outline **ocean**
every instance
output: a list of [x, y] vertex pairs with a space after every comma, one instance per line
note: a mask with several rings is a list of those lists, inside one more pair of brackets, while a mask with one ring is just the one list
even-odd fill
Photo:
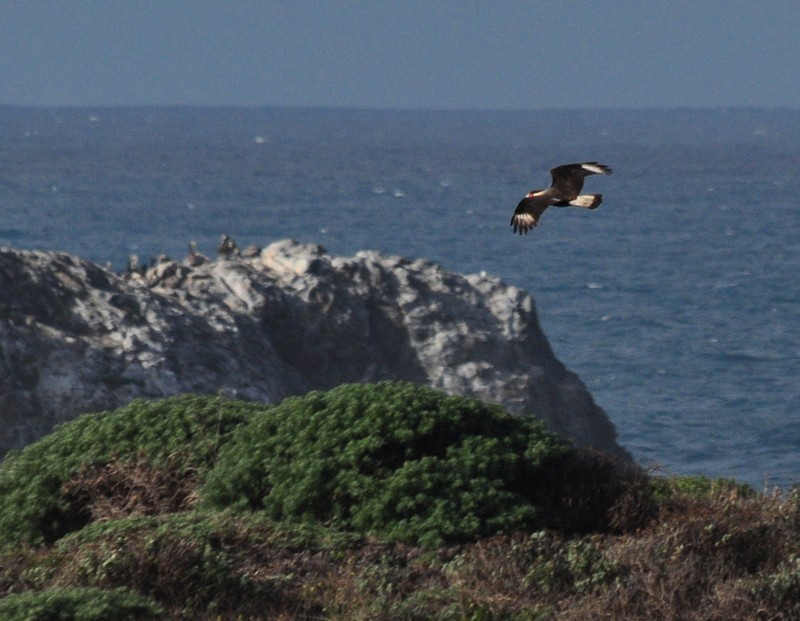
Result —
[[[108, 108], [48, 109], [0, 107], [0, 245], [18, 248], [62, 250], [121, 270], [132, 253], [146, 263], [153, 255], [185, 256], [190, 240], [211, 255], [225, 232], [242, 247], [287, 238], [322, 244], [331, 254], [350, 255], [362, 249], [436, 261], [452, 272], [489, 272], [532, 293], [541, 325], [560, 361], [578, 374], [617, 427], [620, 441], [640, 463], [664, 474], [698, 474], [734, 478], [760, 488], [800, 483], [800, 111], [743, 109], [728, 110], [476, 112], [234, 108]], [[508, 221], [518, 201], [528, 190], [549, 186], [551, 166], [595, 159], [614, 168], [612, 177], [588, 177], [584, 191], [604, 193], [604, 204], [596, 211], [550, 208], [529, 236], [513, 236]]]

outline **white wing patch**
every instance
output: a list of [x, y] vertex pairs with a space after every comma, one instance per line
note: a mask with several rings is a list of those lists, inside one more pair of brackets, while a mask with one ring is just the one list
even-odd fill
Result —
[[587, 163], [580, 164], [583, 169], [591, 172], [597, 174], [607, 175], [609, 172], [607, 168]]
[[602, 194], [585, 194], [578, 196], [568, 203], [572, 206], [590, 209], [594, 209], [599, 206], [602, 201]]
[[536, 226], [536, 219], [530, 214], [526, 213], [516, 214], [515, 219], [517, 224], [526, 227]]
[[580, 195], [570, 202], [570, 205], [578, 207], [583, 207], [587, 208], [592, 205], [595, 199], [595, 195]]

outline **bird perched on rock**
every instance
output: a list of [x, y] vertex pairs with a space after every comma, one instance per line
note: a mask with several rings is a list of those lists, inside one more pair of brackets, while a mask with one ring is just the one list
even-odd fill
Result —
[[133, 274], [142, 274], [145, 270], [144, 266], [141, 266], [139, 262], [139, 257], [135, 254], [131, 254], [128, 258], [125, 270], [125, 274], [129, 276]]
[[595, 209], [602, 203], [602, 194], [579, 194], [583, 187], [585, 177], [594, 174], [608, 175], [613, 171], [607, 166], [593, 161], [557, 166], [551, 170], [552, 183], [549, 188], [531, 191], [518, 204], [510, 222], [514, 233], [527, 234], [529, 230], [537, 226], [539, 219], [544, 211], [550, 206], [564, 207], [571, 206], [589, 209]]
[[226, 234], [222, 234], [220, 244], [217, 249], [217, 253], [222, 257], [239, 256], [240, 252], [236, 242]]
[[252, 258], [256, 257], [260, 255], [262, 249], [258, 246], [254, 245], [248, 245], [242, 250], [241, 255], [246, 258]]
[[199, 252], [197, 244], [195, 241], [189, 241], [189, 249], [187, 257], [185, 263], [191, 266], [197, 266], [208, 262], [210, 260], [206, 256]]

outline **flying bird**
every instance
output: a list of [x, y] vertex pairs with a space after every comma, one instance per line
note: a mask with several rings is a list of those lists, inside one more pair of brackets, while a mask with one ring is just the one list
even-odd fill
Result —
[[595, 209], [602, 203], [602, 194], [579, 194], [583, 187], [585, 177], [594, 174], [608, 175], [612, 173], [611, 168], [595, 161], [557, 166], [551, 170], [552, 183], [549, 188], [531, 191], [518, 204], [510, 222], [514, 233], [527, 234], [529, 230], [537, 226], [539, 219], [544, 211], [550, 206], [564, 207], [571, 206], [589, 209]]

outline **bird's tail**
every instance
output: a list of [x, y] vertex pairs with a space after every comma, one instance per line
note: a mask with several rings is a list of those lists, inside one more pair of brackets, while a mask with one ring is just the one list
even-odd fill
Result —
[[602, 203], [602, 194], [585, 194], [583, 195], [579, 195], [573, 200], [569, 202], [569, 205], [589, 209], [595, 209]]

